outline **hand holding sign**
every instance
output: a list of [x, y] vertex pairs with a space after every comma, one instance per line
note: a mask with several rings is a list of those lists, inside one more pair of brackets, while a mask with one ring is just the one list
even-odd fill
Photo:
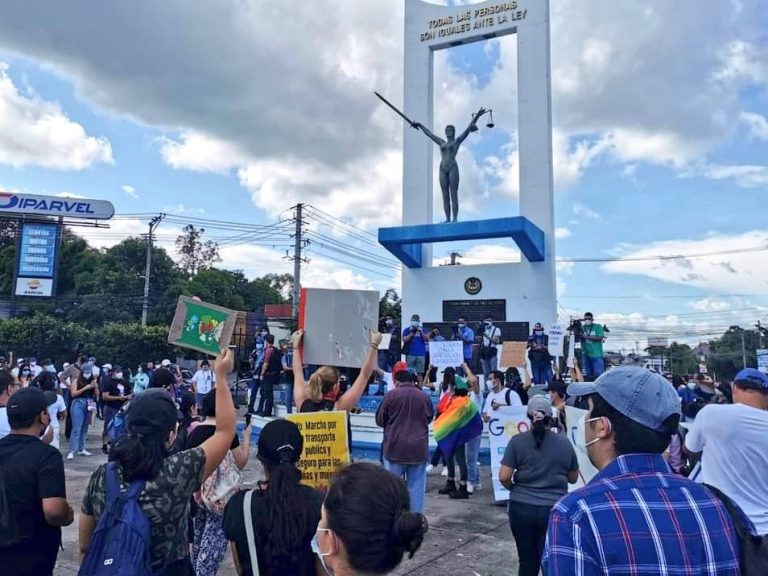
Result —
[[464, 362], [463, 353], [462, 341], [442, 341], [440, 342], [429, 342], [430, 361], [431, 365], [440, 368], [461, 366]]

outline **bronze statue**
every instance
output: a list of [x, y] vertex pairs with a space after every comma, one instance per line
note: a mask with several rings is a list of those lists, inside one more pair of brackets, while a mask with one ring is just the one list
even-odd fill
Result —
[[417, 122], [410, 123], [414, 129], [420, 130], [440, 148], [441, 156], [439, 180], [443, 198], [443, 205], [446, 217], [446, 222], [451, 222], [451, 214], [453, 223], [457, 221], [458, 209], [458, 202], [459, 170], [456, 158], [459, 148], [470, 132], [477, 130], [476, 122], [488, 111], [481, 107], [478, 112], [474, 114], [470, 123], [464, 131], [456, 138], [455, 133], [455, 127], [451, 125], [446, 126], [445, 131], [446, 141], [438, 137], [421, 124]]
[[[456, 138], [455, 133], [455, 128], [452, 124], [445, 127], [446, 140], [439, 138], [423, 125], [410, 119], [376, 91], [375, 95], [386, 104], [414, 128], [421, 131], [436, 144], [440, 147], [441, 157], [439, 180], [443, 198], [443, 205], [446, 217], [445, 222], [457, 222], [458, 206], [459, 170], [456, 158], [459, 148], [470, 132], [477, 131], [477, 120], [489, 111], [482, 108], [472, 116], [472, 120], [465, 130]], [[492, 115], [487, 127], [493, 128]]]

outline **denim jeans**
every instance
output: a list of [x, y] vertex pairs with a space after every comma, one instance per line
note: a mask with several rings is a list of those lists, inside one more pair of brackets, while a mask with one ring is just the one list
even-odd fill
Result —
[[488, 380], [490, 373], [498, 369], [498, 354], [488, 359], [481, 359], [481, 363], [484, 376], [486, 381]]
[[69, 452], [78, 452], [84, 450], [90, 418], [90, 414], [88, 410], [88, 402], [86, 398], [74, 398], [71, 404], [72, 428], [69, 443]]
[[402, 464], [389, 461], [385, 459], [384, 464], [385, 469], [404, 479], [406, 483], [410, 498], [411, 512], [423, 512], [424, 500], [426, 486], [426, 463], [414, 464]]
[[250, 395], [248, 407], [248, 413], [254, 413], [254, 406], [256, 399], [258, 393], [262, 383], [259, 377], [253, 376], [250, 386]]
[[536, 384], [547, 384], [551, 378], [551, 363], [548, 361], [532, 361], [533, 383]]
[[474, 485], [480, 484], [480, 470], [478, 464], [479, 450], [480, 448], [481, 436], [478, 436], [466, 443], [466, 454], [468, 473], [468, 481]]
[[591, 358], [584, 354], [582, 355], [583, 369], [583, 376], [589, 381], [593, 381], [605, 371], [604, 361], [603, 357], [595, 358]]

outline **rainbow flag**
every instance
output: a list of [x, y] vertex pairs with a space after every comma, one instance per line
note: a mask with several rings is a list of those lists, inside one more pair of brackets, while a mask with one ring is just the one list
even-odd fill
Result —
[[445, 457], [450, 458], [456, 447], [469, 441], [478, 436], [482, 433], [483, 423], [477, 406], [467, 397], [454, 396], [447, 401], [445, 406], [437, 406], [440, 413], [433, 426], [433, 435]]

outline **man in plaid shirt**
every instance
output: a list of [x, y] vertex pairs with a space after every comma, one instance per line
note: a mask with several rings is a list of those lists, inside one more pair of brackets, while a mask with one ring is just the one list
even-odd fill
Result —
[[[740, 574], [739, 563], [741, 548], [732, 521], [720, 500], [706, 488], [672, 472], [661, 456], [677, 428], [680, 416], [680, 404], [675, 389], [661, 376], [644, 368], [629, 366], [609, 370], [593, 383], [576, 383], [568, 387], [568, 394], [575, 396], [587, 396], [589, 407], [584, 423], [585, 438], [578, 438], [599, 472], [588, 485], [562, 498], [551, 511], [542, 564], [543, 574], [550, 576], [613, 574], [688, 576], [697, 575], [724, 576]], [[755, 528], [747, 519], [746, 526]]]

